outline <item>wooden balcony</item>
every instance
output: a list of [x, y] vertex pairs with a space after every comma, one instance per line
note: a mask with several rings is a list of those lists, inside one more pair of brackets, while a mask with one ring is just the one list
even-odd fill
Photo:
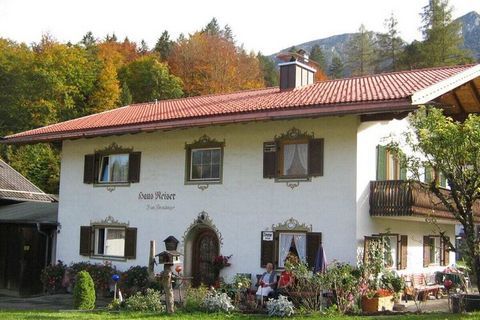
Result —
[[[441, 203], [440, 199], [432, 193], [425, 190], [420, 182], [412, 182], [400, 180], [392, 180], [388, 181], [370, 181], [370, 196], [369, 200], [370, 206], [370, 216], [395, 217], [431, 217], [454, 220], [453, 214], [449, 212], [445, 205]], [[474, 210], [475, 214], [480, 216], [480, 203], [476, 203]], [[442, 192], [449, 193], [449, 190], [443, 188]]]

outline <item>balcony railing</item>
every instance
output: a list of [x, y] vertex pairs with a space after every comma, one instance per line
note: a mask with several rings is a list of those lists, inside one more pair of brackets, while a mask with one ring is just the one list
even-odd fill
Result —
[[[370, 196], [369, 200], [370, 206], [370, 216], [390, 216], [394, 217], [411, 216], [427, 216], [450, 219], [454, 219], [453, 215], [436, 195], [426, 190], [419, 182], [412, 182], [400, 180], [391, 180], [389, 181], [371, 181], [370, 186]], [[480, 214], [480, 204], [476, 203], [474, 209], [475, 214]], [[441, 191], [449, 194], [449, 190], [445, 189]]]

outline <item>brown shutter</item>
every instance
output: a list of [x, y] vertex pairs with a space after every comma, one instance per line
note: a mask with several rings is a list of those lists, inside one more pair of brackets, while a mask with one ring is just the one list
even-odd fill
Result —
[[93, 228], [89, 226], [81, 226], [80, 229], [80, 245], [79, 254], [83, 256], [90, 256], [92, 253], [93, 246], [92, 245], [92, 236]]
[[140, 176], [141, 156], [141, 152], [133, 152], [129, 154], [129, 174], [128, 172], [129, 178], [129, 182], [134, 183], [138, 183], [140, 180]]
[[277, 160], [277, 147], [276, 143], [272, 141], [273, 142], [265, 142], [263, 145], [263, 178], [275, 178], [276, 176]]
[[308, 172], [310, 176], [323, 176], [324, 162], [324, 139], [312, 139], [309, 141], [308, 162]]
[[408, 236], [406, 235], [401, 235], [400, 238], [400, 247], [399, 254], [400, 252], [398, 266], [397, 268], [400, 270], [406, 269], [407, 267], [408, 247]]
[[449, 243], [449, 237], [446, 237], [446, 241], [443, 241], [443, 239], [441, 239], [442, 245], [442, 261], [441, 265], [444, 266], [448, 266], [449, 264], [449, 253], [450, 251], [448, 250], [449, 246], [448, 241]]
[[428, 236], [424, 236], [423, 239], [423, 265], [424, 267], [428, 267], [430, 263], [430, 237]]
[[125, 243], [124, 254], [125, 258], [130, 259], [135, 259], [136, 257], [137, 237], [137, 228], [126, 228], [125, 235]]
[[313, 269], [315, 265], [316, 254], [317, 254], [318, 249], [322, 242], [322, 233], [320, 232], [310, 232], [306, 234], [306, 258], [308, 266]]
[[93, 184], [95, 181], [95, 155], [93, 154], [87, 154], [89, 155], [85, 155], [84, 162], [84, 176], [83, 181], [86, 184]]
[[262, 231], [261, 234], [261, 254], [260, 252], [261, 258], [261, 268], [265, 268], [267, 263], [272, 262], [270, 263], [275, 263], [275, 234], [271, 241], [265, 241], [264, 239], [264, 235], [265, 231]]

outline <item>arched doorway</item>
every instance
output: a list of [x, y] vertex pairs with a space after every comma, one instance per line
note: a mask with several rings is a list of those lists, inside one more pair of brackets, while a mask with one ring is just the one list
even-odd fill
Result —
[[209, 228], [199, 228], [193, 237], [192, 246], [192, 268], [191, 268], [193, 280], [192, 281], [193, 286], [197, 286], [204, 284], [208, 286], [213, 285], [216, 280], [216, 275], [212, 265], [213, 258], [219, 255], [219, 240], [215, 232]]

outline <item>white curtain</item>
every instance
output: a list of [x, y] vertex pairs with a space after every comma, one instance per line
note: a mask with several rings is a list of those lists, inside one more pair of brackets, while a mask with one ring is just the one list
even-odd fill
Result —
[[295, 245], [296, 248], [301, 262], [306, 262], [306, 235], [304, 234], [298, 234], [293, 237]]
[[111, 179], [109, 179], [113, 182], [126, 182], [128, 179], [128, 155], [112, 155], [110, 156], [111, 166]]
[[307, 174], [308, 166], [308, 144], [298, 144], [297, 146], [298, 150], [298, 154], [299, 156], [300, 162], [305, 170], [305, 174]]
[[284, 161], [283, 166], [284, 166], [283, 170], [283, 174], [286, 175], [287, 175], [288, 170], [291, 166], [293, 162], [294, 157], [296, 148], [296, 145], [294, 144], [288, 144], [284, 145]]
[[293, 235], [289, 234], [281, 234], [280, 237], [280, 243], [279, 262], [279, 267], [283, 267], [291, 245], [293, 237]]

